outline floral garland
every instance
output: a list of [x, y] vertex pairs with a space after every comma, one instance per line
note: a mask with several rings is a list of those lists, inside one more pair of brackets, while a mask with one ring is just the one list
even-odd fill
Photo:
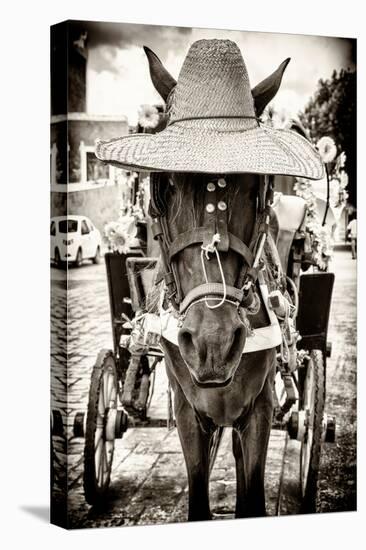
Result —
[[[145, 218], [143, 199], [144, 188], [136, 193], [135, 203], [133, 205], [129, 197], [126, 201], [126, 196], [122, 196], [119, 219], [108, 222], [104, 227], [104, 239], [108, 246], [109, 250], [122, 254], [126, 254], [132, 246], [136, 246], [137, 233], [138, 229], [137, 223]], [[126, 179], [126, 184], [131, 193], [133, 184], [138, 176], [137, 172], [131, 172]]]
[[[320, 269], [325, 269], [333, 254], [334, 243], [331, 228], [324, 223], [319, 217], [317, 202], [317, 197], [314, 191], [312, 180], [297, 177], [294, 186], [294, 190], [297, 196], [301, 197], [307, 202], [306, 228], [311, 237], [312, 259]], [[332, 208], [341, 209], [347, 203], [348, 193], [346, 189], [348, 184], [348, 176], [344, 169], [346, 157], [344, 151], [337, 156], [337, 147], [333, 139], [328, 136], [324, 136], [317, 141], [316, 147], [327, 169], [327, 178], [329, 178], [329, 203]], [[281, 111], [277, 111], [271, 106], [264, 111], [262, 118], [263, 122], [272, 127], [279, 129], [291, 129], [297, 124], [295, 120], [291, 118], [285, 110]]]
[[[148, 176], [142, 177], [139, 183], [139, 189], [136, 193], [135, 200], [132, 204], [131, 197], [132, 189], [138, 174], [135, 172], [130, 172], [125, 178], [125, 184], [127, 188], [127, 193], [122, 198], [121, 203], [120, 214], [118, 220], [109, 222], [104, 226], [104, 239], [111, 251], [126, 254], [132, 246], [136, 245], [137, 233], [138, 229], [137, 224], [146, 219], [147, 206], [149, 199], [149, 180]], [[160, 119], [158, 108], [152, 105], [145, 104], [140, 106], [138, 113], [138, 123], [144, 129], [152, 130], [158, 126]]]
[[[325, 219], [320, 221], [317, 206], [317, 198], [313, 189], [313, 183], [309, 180], [302, 178], [296, 178], [294, 189], [297, 195], [303, 198], [307, 204], [306, 227], [312, 237], [312, 246], [313, 258], [320, 269], [325, 269], [333, 254], [334, 244], [334, 239], [331, 228], [325, 224]], [[317, 141], [316, 147], [326, 167], [327, 176], [327, 183], [329, 187], [329, 205], [334, 209], [343, 207], [346, 203], [348, 196], [346, 189], [348, 182], [348, 176], [344, 169], [346, 157], [343, 151], [337, 158], [337, 147], [333, 139], [328, 136], [324, 136]]]
[[347, 200], [349, 195], [347, 189], [349, 179], [347, 174], [344, 168], [346, 159], [346, 156], [344, 152], [341, 152], [339, 156], [335, 159], [335, 163], [333, 168], [330, 174], [330, 199], [331, 205], [335, 208], [341, 208], [347, 204]]
[[318, 213], [316, 196], [313, 190], [311, 181], [304, 178], [297, 178], [294, 187], [296, 195], [304, 199], [307, 205], [305, 226], [311, 237], [312, 259], [320, 269], [325, 269], [333, 253], [334, 242], [330, 232], [326, 225], [322, 226]]

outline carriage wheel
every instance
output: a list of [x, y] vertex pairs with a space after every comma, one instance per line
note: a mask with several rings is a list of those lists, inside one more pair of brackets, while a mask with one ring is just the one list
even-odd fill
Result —
[[310, 354], [310, 358], [307, 365], [303, 389], [303, 409], [305, 412], [305, 431], [301, 446], [300, 465], [300, 472], [301, 488], [303, 500], [302, 508], [304, 513], [314, 513], [316, 510], [316, 504], [317, 486], [323, 430], [323, 421], [325, 394], [324, 361], [322, 350], [312, 350]]
[[116, 418], [117, 413], [117, 402], [118, 386], [115, 359], [112, 351], [102, 350], [99, 354], [95, 365], [92, 371], [86, 424], [84, 458], [84, 487], [86, 502], [93, 505], [105, 495], [109, 485], [114, 451]]
[[212, 436], [210, 443], [209, 458], [209, 473], [211, 474], [215, 461], [220, 444], [223, 434], [224, 428], [222, 427], [218, 427]]

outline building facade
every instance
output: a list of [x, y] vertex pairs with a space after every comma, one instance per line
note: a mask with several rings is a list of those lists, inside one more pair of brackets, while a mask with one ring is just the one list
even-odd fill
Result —
[[93, 115], [87, 112], [87, 66], [88, 58], [87, 33], [82, 29], [67, 21], [51, 27], [51, 118], [50, 143], [51, 216], [68, 215], [84, 215], [91, 218], [98, 229], [102, 230], [105, 223], [118, 217], [125, 188], [129, 179], [129, 174], [122, 170], [116, 169], [101, 162], [94, 155], [95, 140], [98, 138], [106, 140], [129, 133], [128, 119], [124, 116]]

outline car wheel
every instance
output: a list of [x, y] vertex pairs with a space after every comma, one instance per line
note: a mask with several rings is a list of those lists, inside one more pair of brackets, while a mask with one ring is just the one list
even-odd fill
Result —
[[82, 265], [83, 259], [82, 249], [80, 248], [79, 247], [76, 258], [75, 263], [76, 266], [79, 267]]
[[101, 260], [101, 254], [100, 247], [98, 244], [96, 251], [96, 253], [93, 259], [93, 263], [95, 264], [99, 264]]
[[56, 248], [55, 251], [54, 256], [54, 260], [56, 267], [60, 268], [61, 264], [61, 260], [60, 255], [58, 248]]

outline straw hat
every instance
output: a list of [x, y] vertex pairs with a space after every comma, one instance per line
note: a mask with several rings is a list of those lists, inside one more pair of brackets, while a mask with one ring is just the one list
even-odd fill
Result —
[[134, 134], [108, 141], [96, 141], [96, 155], [98, 159], [129, 169], [166, 172], [249, 173], [290, 175], [316, 179], [323, 178], [324, 168], [320, 156], [307, 140], [296, 132], [276, 129], [265, 125], [257, 118], [246, 66], [238, 46], [230, 40], [198, 40], [191, 47], [184, 62], [177, 82], [168, 98], [168, 124], [164, 130], [155, 134]]

